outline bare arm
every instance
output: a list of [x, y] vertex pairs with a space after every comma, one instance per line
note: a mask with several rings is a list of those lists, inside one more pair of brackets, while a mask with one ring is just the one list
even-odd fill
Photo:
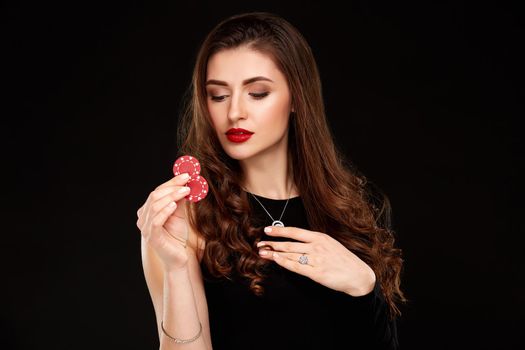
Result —
[[[166, 271], [161, 261], [143, 237], [141, 245], [143, 267], [147, 284], [154, 307], [156, 316], [161, 350], [181, 349], [194, 350], [211, 350], [212, 348], [209, 326], [208, 313], [201, 272], [196, 252], [196, 236], [190, 233], [187, 249], [188, 255], [188, 262], [185, 268], [176, 270]], [[199, 332], [199, 320], [202, 325], [202, 335], [193, 342], [179, 345], [164, 335], [161, 329], [161, 320], [164, 320], [164, 328], [169, 335], [181, 339], [191, 338]]]
[[[196, 252], [201, 252], [203, 247], [198, 245], [198, 237], [187, 222], [190, 207], [186, 205], [185, 197], [189, 191], [189, 187], [185, 186], [190, 178], [188, 173], [178, 175], [155, 188], [148, 196], [145, 202], [137, 211], [137, 225], [141, 233], [141, 250], [143, 267], [146, 281], [154, 306], [158, 329], [161, 350], [176, 349], [183, 348], [189, 350], [211, 350], [211, 345], [207, 307], [201, 273]], [[199, 333], [199, 321], [202, 325], [202, 333], [194, 341], [187, 343], [176, 343], [171, 337], [179, 339], [191, 339]], [[161, 328], [163, 322], [168, 337]]]

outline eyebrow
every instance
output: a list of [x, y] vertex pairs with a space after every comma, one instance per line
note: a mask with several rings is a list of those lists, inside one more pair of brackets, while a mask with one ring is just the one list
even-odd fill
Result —
[[[257, 76], [245, 80], [242, 82], [242, 86], [250, 84], [257, 81], [268, 81], [273, 83], [274, 82], [270, 79], [263, 76]], [[205, 86], [212, 85], [228, 86], [227, 82], [211, 79], [213, 80], [208, 80], [205, 84]]]

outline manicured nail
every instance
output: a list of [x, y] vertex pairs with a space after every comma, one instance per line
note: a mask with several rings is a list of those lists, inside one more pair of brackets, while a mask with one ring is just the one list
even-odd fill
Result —
[[266, 255], [269, 253], [265, 250], [259, 250], [259, 254], [262, 255]]
[[170, 207], [172, 207], [176, 205], [176, 202], [175, 201], [171, 201], [168, 205]]
[[180, 188], [178, 192], [181, 193], [182, 193], [186, 192], [190, 190], [189, 187], [185, 187], [187, 186], [181, 188], [181, 190]]
[[265, 242], [262, 241], [257, 243], [257, 247], [259, 247], [265, 245]]
[[190, 177], [188, 173], [183, 173], [181, 176], [182, 179], [184, 180], [189, 178]]
[[270, 227], [265, 227], [264, 230], [265, 233], [268, 233], [272, 231], [272, 228]]

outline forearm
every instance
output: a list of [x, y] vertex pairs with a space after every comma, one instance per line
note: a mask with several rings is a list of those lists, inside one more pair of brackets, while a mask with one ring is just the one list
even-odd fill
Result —
[[[198, 334], [200, 327], [199, 325], [200, 321], [198, 315], [196, 303], [189, 274], [187, 269], [175, 271], [166, 271], [164, 275], [163, 308], [163, 321], [165, 331], [171, 336], [180, 339], [189, 339]], [[173, 350], [177, 349], [194, 350], [209, 350], [202, 335], [191, 343], [179, 344], [168, 337], [160, 330], [160, 350]]]

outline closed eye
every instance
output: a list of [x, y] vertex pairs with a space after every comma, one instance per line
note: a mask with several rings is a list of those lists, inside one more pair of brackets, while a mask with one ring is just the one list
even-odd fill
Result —
[[212, 96], [214, 95], [210, 96], [211, 100], [214, 101], [220, 102], [224, 100], [224, 98], [228, 96], [229, 95], [216, 96]]
[[[250, 93], [249, 95], [253, 97], [254, 99], [258, 100], [263, 98], [269, 95], [269, 92], [264, 92], [262, 93]], [[229, 95], [223, 95], [217, 96], [211, 95], [210, 98], [212, 101], [221, 102], [227, 97], [229, 97]]]
[[268, 94], [269, 96], [269, 92], [265, 92], [261, 93], [250, 93], [250, 95], [254, 97], [256, 99], [261, 99], [267, 96]]

